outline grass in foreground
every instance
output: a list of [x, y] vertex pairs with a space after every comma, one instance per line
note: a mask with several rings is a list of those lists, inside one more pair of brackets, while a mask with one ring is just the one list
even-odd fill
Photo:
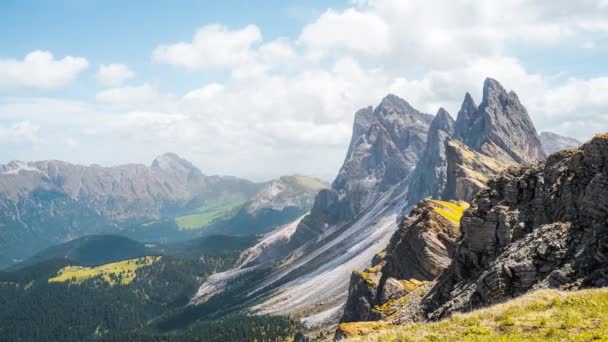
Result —
[[175, 222], [180, 230], [190, 230], [203, 228], [218, 220], [231, 217], [245, 204], [245, 200], [236, 200], [232, 201], [226, 202], [199, 208], [196, 213], [182, 216], [175, 218]]
[[502, 304], [464, 314], [456, 314], [445, 320], [434, 323], [419, 323], [393, 327], [367, 336], [351, 338], [347, 341], [375, 341], [379, 342], [400, 341], [509, 341], [517, 342], [522, 341], [530, 342], [539, 341], [608, 341], [608, 289], [591, 289], [571, 292], [552, 290], [540, 290]]
[[69, 282], [73, 284], [80, 284], [87, 280], [97, 277], [101, 277], [106, 282], [113, 286], [116, 285], [127, 285], [135, 279], [136, 275], [136, 270], [142, 267], [150, 265], [160, 260], [161, 256], [149, 256], [107, 264], [92, 268], [88, 267], [72, 266], [68, 266], [63, 268], [58, 272], [57, 276], [48, 280], [50, 282]]

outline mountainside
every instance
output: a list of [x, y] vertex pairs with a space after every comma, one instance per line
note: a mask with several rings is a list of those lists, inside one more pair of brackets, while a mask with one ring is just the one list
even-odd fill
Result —
[[[419, 203], [402, 222], [387, 248], [382, 254], [372, 259], [372, 267], [363, 271], [355, 270], [351, 277], [347, 302], [341, 322], [381, 320], [396, 322], [418, 319], [423, 316], [416, 305], [432, 281], [448, 268], [460, 234], [460, 217], [468, 206], [467, 202], [450, 202], [450, 200], [469, 201], [481, 190], [485, 188], [489, 180], [510, 166], [544, 157], [535, 129], [525, 110], [518, 101], [514, 92], [507, 93], [495, 80], [487, 79], [484, 84], [482, 104], [478, 107], [470, 95], [466, 94], [455, 123], [444, 109], [440, 109], [431, 125], [425, 153], [417, 166], [409, 186], [408, 203]], [[524, 141], [511, 141], [510, 135], [521, 137]]]
[[466, 94], [455, 122], [443, 108], [439, 110], [431, 126], [424, 154], [411, 179], [408, 194], [408, 202], [413, 204], [427, 197], [448, 200], [470, 200], [485, 184], [489, 178], [508, 166], [517, 164], [534, 162], [544, 159], [545, 155], [535, 128], [525, 108], [520, 103], [514, 91], [508, 92], [495, 80], [489, 78], [484, 81], [482, 102], [478, 107], [470, 94]]
[[310, 209], [314, 196], [324, 185], [316, 179], [303, 176], [294, 176], [260, 184], [232, 177], [207, 176], [189, 162], [172, 153], [166, 153], [156, 158], [150, 166], [134, 164], [111, 167], [73, 165], [62, 161], [14, 162], [0, 166], [0, 230], [0, 268], [25, 258], [51, 245], [92, 234], [122, 234], [137, 240], [168, 242], [202, 235], [225, 234], [253, 235], [265, 232], [294, 219]]
[[[192, 302], [203, 307], [212, 297], [222, 296], [227, 285], [254, 271], [271, 270], [264, 278], [246, 284], [239, 294], [254, 313], [261, 314], [288, 314], [297, 316], [310, 327], [336, 322], [346, 301], [345, 320], [376, 319], [396, 310], [382, 305], [424, 286], [449, 266], [459, 227], [439, 232], [429, 231], [424, 224], [397, 224], [404, 212], [409, 210], [421, 199], [430, 196], [440, 199], [470, 200], [478, 190], [484, 188], [487, 181], [509, 165], [543, 159], [544, 155], [536, 131], [514, 92], [507, 93], [496, 81], [489, 79], [484, 83], [484, 97], [479, 108], [467, 93], [456, 121], [442, 108], [435, 117], [420, 113], [405, 101], [393, 95], [386, 96], [376, 108], [364, 108], [355, 114], [353, 136], [343, 165], [330, 189], [320, 190], [309, 215], [270, 234], [241, 255], [239, 266], [225, 273], [214, 275], [199, 290]], [[443, 221], [431, 213], [427, 204], [426, 209], [420, 208], [419, 220]], [[466, 203], [441, 202], [439, 211], [465, 207]], [[400, 258], [409, 254], [408, 266], [398, 266]], [[393, 235], [390, 246], [383, 257], [374, 256], [385, 249]], [[418, 233], [409, 232], [412, 226], [420, 227]]]
[[426, 312], [435, 317], [442, 317], [456, 311], [467, 310], [519, 295], [532, 289], [547, 287], [569, 289], [604, 286], [608, 284], [606, 259], [604, 255], [608, 248], [608, 232], [606, 225], [608, 214], [608, 136], [598, 135], [579, 149], [562, 151], [553, 155], [543, 164], [510, 169], [491, 181], [488, 188], [481, 191], [461, 221], [462, 241], [454, 255], [454, 261], [450, 268], [441, 278], [423, 303]]
[[564, 136], [559, 135], [555, 133], [549, 132], [542, 132], [540, 135], [540, 140], [542, 144], [544, 150], [548, 155], [563, 150], [567, 149], [580, 147], [583, 143], [576, 139]]
[[[376, 329], [386, 328], [388, 324], [405, 323], [446, 318], [454, 314], [503, 302], [538, 289], [551, 288], [569, 291], [608, 285], [607, 269], [608, 235], [605, 224], [608, 217], [608, 135], [598, 135], [579, 149], [570, 149], [553, 154], [543, 163], [509, 168], [493, 179], [476, 196], [460, 221], [460, 236], [449, 267], [434, 282], [421, 284], [412, 291], [396, 291], [392, 299], [379, 301], [373, 308], [371, 316], [347, 316], [346, 313], [367, 312], [358, 307], [353, 311], [345, 311], [344, 322], [360, 320], [380, 320], [369, 324], [349, 323], [340, 328], [336, 337], [348, 336], [357, 327], [372, 333], [371, 324], [384, 324]], [[399, 265], [420, 265], [421, 261], [411, 262], [411, 252], [428, 260], [427, 254], [414, 248], [398, 253], [389, 248], [384, 258], [398, 256]], [[438, 231], [434, 224], [423, 221], [423, 231]], [[350, 302], [373, 297], [360, 295], [348, 297]], [[411, 234], [421, 228], [410, 225], [403, 230]], [[381, 270], [382, 278], [387, 273], [395, 275], [400, 272], [386, 270], [385, 265]], [[400, 237], [394, 236], [403, 244], [410, 242], [412, 237]], [[452, 229], [452, 225], [439, 222], [441, 229]], [[510, 332], [500, 328], [496, 333], [500, 335]], [[541, 311], [530, 311], [530, 315], [542, 315]], [[420, 275], [406, 274], [405, 279], [409, 276], [419, 279]], [[371, 287], [382, 294], [381, 287]], [[448, 324], [449, 320], [437, 324]], [[566, 334], [576, 334], [574, 330]], [[417, 208], [410, 216], [415, 215]]]
[[193, 302], [203, 306], [211, 298], [222, 292], [225, 285], [254, 270], [269, 269], [270, 273], [261, 280], [248, 284], [242, 289], [254, 312], [262, 314], [294, 314], [307, 317], [306, 322], [313, 325], [327, 321], [336, 321], [347, 294], [348, 281], [352, 269], [364, 267], [372, 256], [383, 248], [397, 227], [396, 220], [403, 210], [404, 197], [407, 192], [407, 179], [423, 152], [428, 129], [433, 117], [415, 110], [405, 101], [393, 95], [388, 95], [375, 109], [365, 108], [356, 113], [351, 142], [344, 164], [330, 189], [321, 190], [316, 197], [310, 213], [299, 220], [269, 235], [241, 256], [241, 263], [239, 267], [224, 274], [215, 275], [201, 287]]
[[315, 197], [321, 190], [328, 188], [328, 184], [316, 178], [298, 175], [281, 177], [263, 184], [260, 190], [238, 210], [235, 216], [218, 224], [208, 231], [213, 233], [246, 235], [251, 234], [264, 234], [292, 221], [296, 218], [305, 214], [312, 208]]
[[378, 320], [385, 318], [394, 314], [398, 311], [399, 299], [411, 293], [426, 282], [432, 280], [448, 267], [451, 261], [451, 255], [456, 247], [456, 241], [460, 234], [459, 221], [464, 211], [469, 206], [464, 202], [448, 202], [433, 200], [425, 200], [420, 203], [401, 222], [398, 230], [392, 237], [386, 251], [373, 257], [370, 269], [352, 272], [349, 287], [349, 294], [341, 321], [346, 322]]

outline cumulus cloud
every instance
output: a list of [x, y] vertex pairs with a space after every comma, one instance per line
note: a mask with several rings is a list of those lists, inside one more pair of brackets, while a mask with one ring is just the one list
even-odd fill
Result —
[[79, 73], [88, 67], [88, 62], [85, 58], [68, 56], [61, 59], [55, 59], [51, 52], [37, 50], [27, 54], [23, 60], [9, 59], [0, 59], [0, 89], [8, 89], [31, 88], [46, 89], [57, 88], [65, 85], [75, 79]]
[[212, 24], [200, 28], [195, 34], [191, 42], [182, 42], [171, 44], [161, 45], [156, 48], [153, 53], [153, 59], [158, 62], [170, 64], [191, 69], [228, 68], [249, 63], [251, 60], [251, 50], [253, 46], [261, 41], [262, 37], [261, 33], [258, 27], [254, 25], [250, 25], [238, 30], [230, 30], [225, 26], [217, 24]]
[[130, 69], [128, 65], [122, 64], [103, 64], [99, 66], [96, 76], [97, 81], [104, 86], [110, 86], [114, 87], [122, 85], [124, 81], [132, 78], [135, 76], [135, 72]]
[[95, 97], [97, 102], [111, 105], [115, 107], [128, 109], [151, 110], [169, 110], [172, 103], [173, 95], [160, 92], [157, 86], [146, 83], [136, 86], [115, 87], [98, 92]]
[[299, 41], [311, 48], [315, 53], [322, 54], [329, 50], [336, 49], [345, 49], [369, 55], [381, 55], [387, 53], [391, 48], [389, 25], [380, 17], [374, 13], [364, 12], [351, 8], [342, 12], [338, 12], [330, 9], [325, 12], [314, 22], [304, 27], [300, 36]]
[[[363, 107], [377, 104], [388, 92], [400, 96], [422, 111], [434, 114], [441, 105], [455, 116], [466, 91], [480, 102], [483, 80], [489, 76], [497, 79], [507, 88], [516, 91], [538, 128], [585, 139], [596, 130], [608, 130], [607, 75], [577, 76], [565, 69], [563, 73], [547, 74], [530, 66], [518, 52], [529, 47], [555, 49], [601, 48], [608, 34], [608, 8], [603, 1], [511, 1], [507, 2], [439, 1], [362, 0], [343, 10], [328, 9], [313, 19], [291, 38], [265, 39], [256, 25], [232, 28], [217, 24], [203, 26], [196, 31], [191, 41], [160, 44], [152, 53], [153, 60], [182, 68], [193, 78], [212, 70], [226, 71], [216, 78], [211, 72], [208, 83], [175, 95], [164, 91], [159, 83], [122, 86], [118, 83], [97, 93], [93, 103], [53, 103], [47, 100], [0, 104], [0, 117], [55, 125], [47, 117], [59, 117], [70, 124], [67, 134], [78, 142], [78, 151], [89, 151], [88, 156], [106, 156], [109, 161], [147, 161], [157, 153], [173, 150], [191, 159], [206, 172], [265, 178], [293, 172], [306, 173], [332, 178], [342, 162], [350, 137], [354, 112]], [[115, 152], [118, 145], [123, 152], [118, 157]], [[21, 119], [14, 113], [29, 113]], [[92, 142], [112, 141], [107, 145]]]

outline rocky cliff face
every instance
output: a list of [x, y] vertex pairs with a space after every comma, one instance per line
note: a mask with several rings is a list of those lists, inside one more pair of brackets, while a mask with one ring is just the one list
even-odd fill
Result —
[[387, 95], [371, 114], [368, 108], [358, 112], [353, 129], [353, 137], [344, 163], [332, 185], [332, 189], [338, 192], [340, 196], [349, 202], [349, 206], [353, 214], [359, 213], [362, 209], [369, 205], [379, 191], [384, 191], [406, 178], [414, 168], [424, 151], [427, 139], [427, 135], [433, 116], [421, 113], [404, 100], [394, 95]]
[[387, 245], [392, 234], [397, 228], [397, 217], [402, 213], [410, 175], [424, 151], [428, 132], [433, 117], [416, 110], [405, 101], [393, 95], [387, 95], [375, 109], [365, 108], [356, 113], [353, 128], [353, 135], [344, 163], [331, 188], [321, 190], [315, 199], [311, 212], [294, 225], [289, 225], [271, 234], [243, 255], [244, 262], [236, 269], [217, 276], [202, 285], [192, 302], [203, 305], [209, 298], [208, 294], [221, 292], [224, 285], [245, 272], [263, 267], [269, 269], [269, 274], [255, 283], [248, 283], [243, 291], [252, 302], [251, 308], [254, 312], [266, 314], [288, 314], [300, 316], [309, 326], [329, 321], [336, 323], [347, 295], [348, 283], [352, 270], [364, 268], [372, 257]]
[[447, 166], [446, 175], [445, 186], [441, 194], [440, 198], [457, 200], [470, 201], [478, 191], [485, 187], [489, 179], [496, 175], [502, 170], [511, 164], [506, 163], [502, 163], [492, 158], [475, 151], [458, 140], [449, 140], [446, 145]]
[[438, 112], [429, 131], [425, 152], [417, 166], [409, 185], [408, 201], [413, 204], [427, 197], [449, 200], [454, 199], [468, 201], [484, 186], [488, 179], [507, 166], [520, 163], [535, 162], [544, 158], [544, 153], [532, 122], [514, 92], [508, 92], [494, 79], [485, 79], [483, 91], [484, 97], [479, 108], [470, 94], [466, 93], [455, 123], [443, 108]]
[[401, 301], [404, 297], [436, 277], [450, 265], [451, 255], [456, 247], [456, 241], [460, 234], [459, 221], [461, 216], [468, 206], [465, 202], [449, 202], [433, 200], [423, 200], [401, 222], [397, 231], [392, 237], [386, 251], [378, 255], [373, 259], [371, 267], [363, 271], [354, 271], [351, 277], [349, 289], [349, 295], [341, 322], [368, 321], [372, 320], [387, 319], [398, 312]]
[[442, 198], [443, 193], [447, 185], [448, 175], [448, 156], [446, 150], [446, 145], [453, 137], [455, 133], [455, 122], [447, 111], [441, 108], [435, 116], [430, 126], [427, 138], [427, 141], [423, 156], [417, 165], [408, 190], [408, 198], [410, 202], [415, 203], [420, 199], [428, 197], [437, 198]]
[[578, 149], [563, 151], [550, 156], [545, 163], [509, 169], [489, 183], [489, 187], [478, 194], [461, 221], [462, 240], [453, 257], [454, 261], [421, 305], [431, 318], [441, 318], [453, 312], [468, 310], [520, 295], [532, 289], [549, 287], [567, 289], [608, 285], [608, 256], [608, 231], [606, 223], [608, 218], [608, 135], [599, 135]]
[[329, 226], [346, 222], [362, 212], [375, 202], [386, 191], [408, 178], [424, 151], [430, 124], [433, 118], [431, 115], [421, 113], [404, 100], [394, 95], [387, 95], [374, 110], [370, 107], [359, 110], [355, 115], [352, 139], [344, 163], [330, 189], [323, 190], [318, 194], [310, 214], [302, 220], [301, 226], [296, 232], [292, 240], [292, 247], [300, 246], [323, 233]]
[[551, 132], [542, 132], [539, 137], [542, 144], [544, 150], [548, 155], [567, 149], [580, 147], [583, 143], [576, 139], [564, 136], [559, 135]]
[[[479, 107], [467, 92], [455, 122], [442, 108], [431, 123], [424, 152], [409, 181], [408, 203], [415, 203], [422, 200], [405, 219], [394, 234], [382, 260], [373, 262], [374, 266], [364, 271], [354, 271], [351, 277], [349, 293], [342, 322], [377, 320], [409, 320], [413, 317], [421, 317], [422, 311], [408, 299], [399, 305], [400, 299], [407, 295], [411, 297], [410, 292], [403, 289], [403, 281], [431, 281], [437, 277], [450, 265], [460, 231], [459, 219], [451, 221], [441, 214], [446, 208], [462, 212], [465, 206], [447, 202], [423, 200], [428, 197], [437, 199], [469, 201], [481, 190], [485, 188], [488, 181], [507, 167], [521, 163], [535, 162], [545, 157], [534, 127], [525, 109], [513, 91], [508, 93], [496, 80], [488, 79], [484, 82], [483, 99]], [[419, 302], [422, 296], [415, 296]]]

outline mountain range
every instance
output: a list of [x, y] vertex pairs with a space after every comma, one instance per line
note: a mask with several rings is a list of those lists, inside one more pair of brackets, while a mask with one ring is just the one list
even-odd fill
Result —
[[120, 234], [143, 241], [168, 242], [221, 232], [236, 235], [259, 234], [294, 219], [310, 209], [315, 194], [326, 185], [318, 179], [302, 176], [290, 176], [264, 183], [255, 183], [234, 177], [218, 176], [207, 176], [189, 162], [172, 153], [166, 153], [156, 158], [150, 166], [135, 164], [110, 167], [76, 165], [60, 161], [23, 162], [15, 161], [0, 166], [0, 230], [0, 266], [7, 266], [54, 244], [93, 234]]
[[[175, 154], [161, 155], [150, 166], [128, 165], [115, 167], [79, 166], [56, 161], [23, 163], [16, 161], [0, 167], [0, 220], [6, 233], [1, 238], [6, 266], [17, 258], [30, 258], [0, 275], [0, 296], [12, 296], [10, 309], [39, 310], [30, 304], [32, 296], [67, 295], [66, 287], [79, 289], [78, 296], [93, 296], [98, 303], [122, 298], [132, 304], [132, 316], [124, 326], [111, 319], [102, 324], [91, 318], [68, 338], [120, 339], [189, 338], [195, 333], [224, 326], [244, 313], [260, 319], [237, 334], [256, 334], [274, 324], [282, 329], [271, 333], [280, 340], [293, 336], [297, 341], [346, 338], [392, 325], [441, 319], [455, 313], [480, 308], [543, 288], [570, 290], [608, 285], [605, 266], [606, 245], [608, 137], [600, 134], [585, 144], [547, 131], [539, 134], [516, 92], [506, 90], [497, 80], [485, 79], [479, 104], [467, 92], [455, 118], [442, 107], [433, 115], [421, 112], [399, 96], [388, 95], [375, 107], [365, 107], [355, 113], [351, 140], [342, 166], [330, 186], [312, 177], [287, 176], [261, 184], [231, 177], [209, 176]], [[3, 323], [0, 315], [0, 332], [17, 334]], [[47, 329], [30, 327], [46, 337]], [[115, 310], [102, 305], [104, 313]], [[280, 320], [287, 315], [295, 321]]]

